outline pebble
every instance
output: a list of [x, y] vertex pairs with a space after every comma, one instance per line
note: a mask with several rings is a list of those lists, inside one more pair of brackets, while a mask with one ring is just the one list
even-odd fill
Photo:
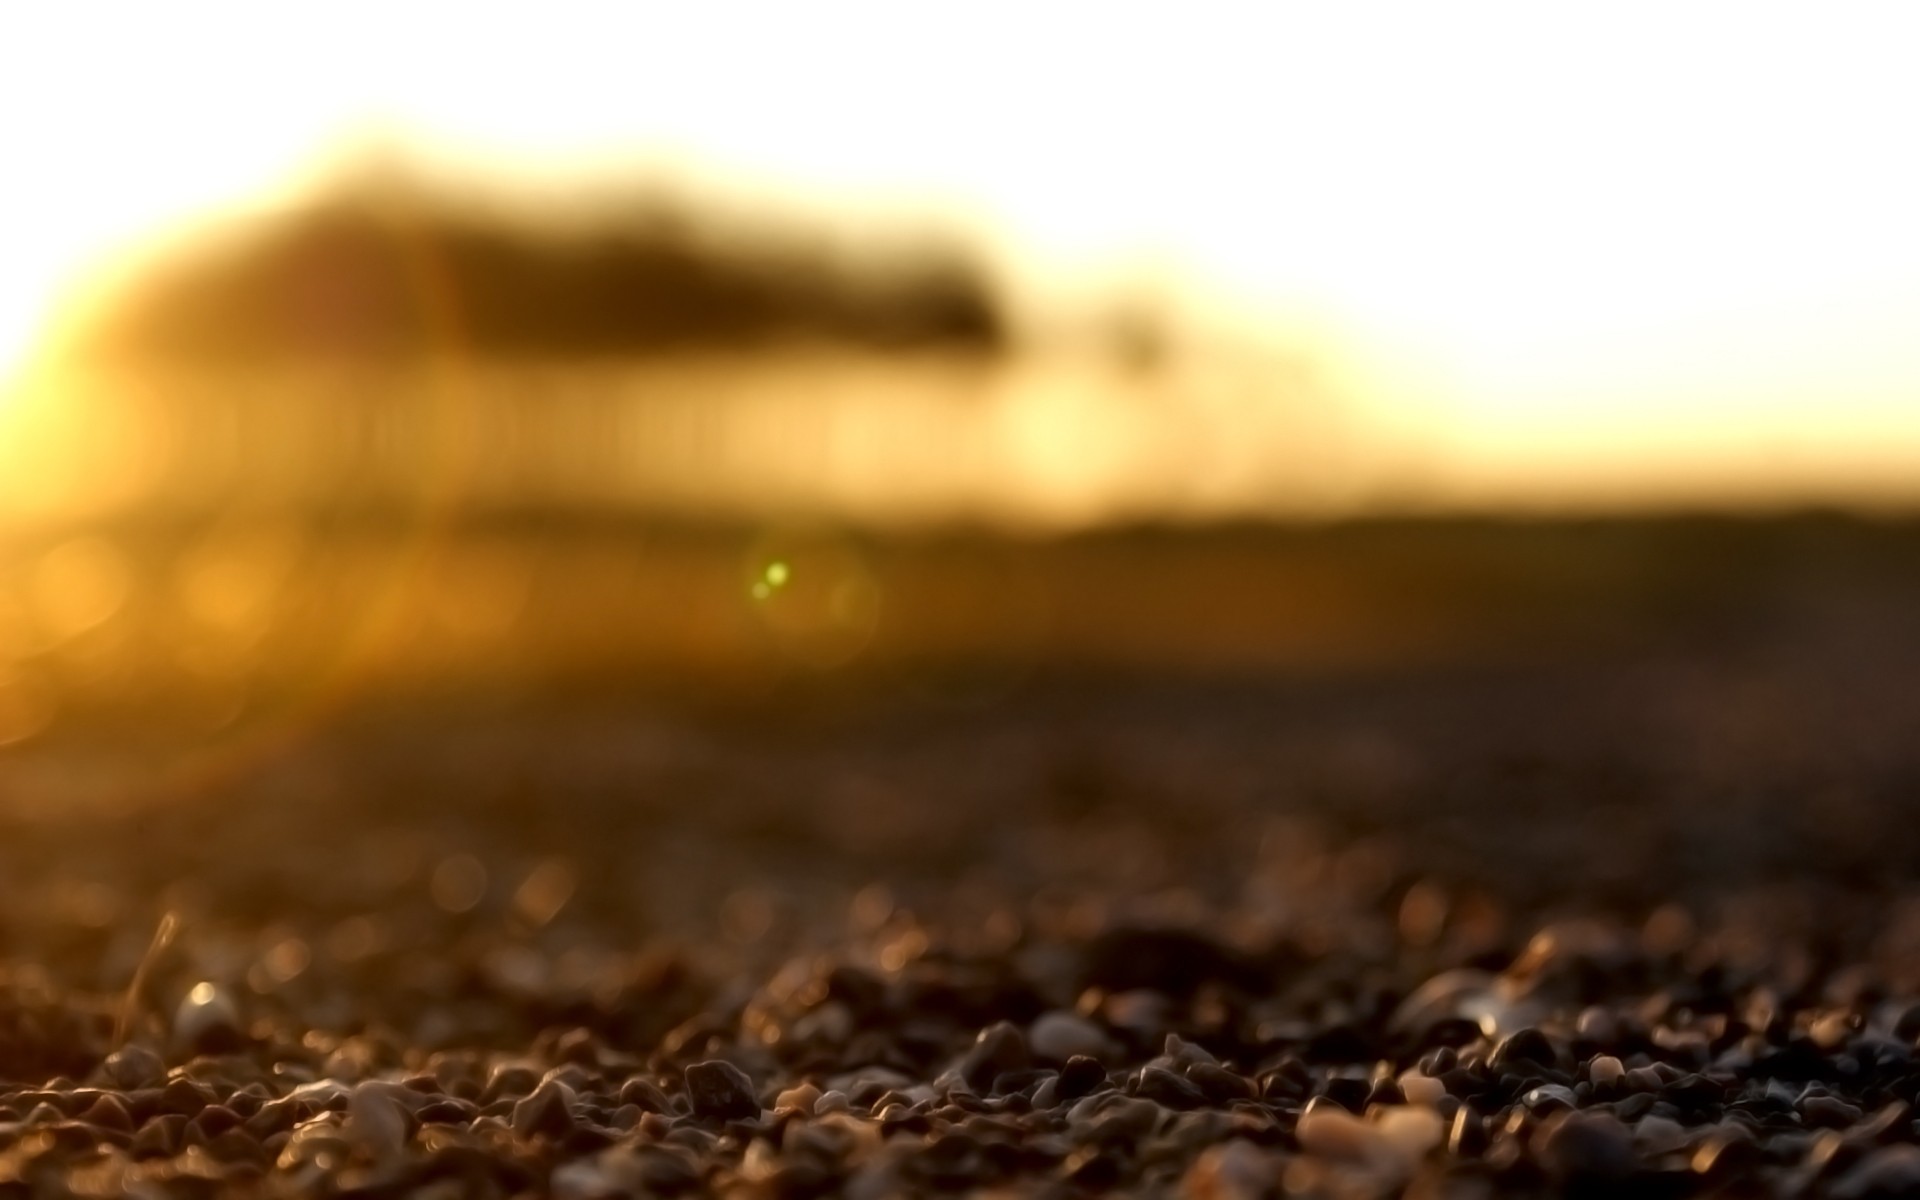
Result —
[[849, 1098], [844, 1091], [833, 1089], [822, 1093], [814, 1106], [814, 1115], [822, 1117], [837, 1113], [849, 1112], [851, 1106]]
[[1101, 1060], [1113, 1053], [1112, 1044], [1105, 1032], [1092, 1022], [1072, 1012], [1054, 1009], [1035, 1019], [1027, 1035], [1027, 1042], [1034, 1056], [1045, 1061], [1063, 1063], [1075, 1057]]
[[531, 1093], [512, 1104], [510, 1125], [515, 1136], [524, 1139], [543, 1136], [557, 1139], [564, 1136], [574, 1128], [573, 1106], [576, 1098], [571, 1088], [555, 1079], [540, 1083]]
[[176, 1047], [184, 1054], [225, 1053], [239, 1049], [245, 1042], [238, 1008], [231, 994], [223, 987], [204, 981], [194, 985], [180, 1001], [173, 1016], [172, 1034]]
[[1163, 1068], [1150, 1066], [1140, 1069], [1131, 1082], [1131, 1088], [1137, 1094], [1162, 1106], [1178, 1110], [1196, 1108], [1205, 1103], [1207, 1098], [1202, 1089], [1190, 1081]]
[[1673, 1120], [1656, 1116], [1648, 1116], [1638, 1121], [1633, 1130], [1633, 1137], [1636, 1145], [1641, 1153], [1648, 1156], [1656, 1156], [1673, 1153], [1686, 1148], [1690, 1140], [1686, 1129]]
[[740, 1068], [723, 1060], [711, 1060], [692, 1064], [685, 1069], [684, 1078], [694, 1113], [701, 1117], [722, 1120], [746, 1119], [758, 1116], [761, 1110], [755, 1096], [752, 1081]]
[[1108, 1074], [1105, 1068], [1093, 1058], [1086, 1056], [1075, 1056], [1068, 1059], [1060, 1071], [1056, 1081], [1056, 1095], [1061, 1101], [1068, 1102], [1077, 1100], [1107, 1085]]
[[1509, 1071], [1525, 1065], [1552, 1067], [1558, 1060], [1558, 1053], [1551, 1039], [1543, 1032], [1534, 1028], [1521, 1028], [1501, 1039], [1489, 1059], [1489, 1066], [1498, 1071]]
[[1624, 1077], [1625, 1071], [1619, 1059], [1610, 1055], [1597, 1055], [1588, 1063], [1588, 1079], [1596, 1087], [1608, 1087], [1621, 1081]]
[[[480, 916], [369, 907], [341, 931], [290, 921], [245, 953], [273, 955], [235, 993], [216, 989], [170, 1014], [143, 1013], [123, 1046], [96, 996], [58, 1001], [60, 978], [26, 961], [41, 936], [25, 921], [0, 973], [0, 1065], [15, 1083], [0, 1090], [0, 1155], [33, 1194], [382, 1195], [733, 1196], [1174, 1194], [1193, 1200], [1408, 1194], [1456, 1200], [1518, 1195], [1897, 1195], [1920, 1189], [1909, 1098], [1920, 1081], [1908, 1006], [1868, 957], [1815, 974], [1783, 943], [1783, 961], [1726, 962], [1704, 934], [1643, 954], [1639, 923], [1603, 920], [1600, 934], [1568, 922], [1530, 940], [1523, 906], [1476, 918], [1470, 902], [1415, 954], [1364, 914], [1401, 867], [1360, 855], [1315, 877], [1328, 906], [1295, 911], [1275, 900], [1175, 928], [1127, 924], [1128, 901], [1056, 898], [999, 923], [984, 944], [953, 939], [875, 892], [853, 942], [778, 963], [757, 902], [729, 907], [738, 936], [688, 955], [662, 946], [601, 943], [571, 920], [589, 911], [586, 886], [551, 934], [516, 924], [503, 947]], [[249, 961], [216, 929], [190, 939], [155, 987], [229, 976]], [[1166, 904], [1197, 913], [1209, 904], [1189, 895]], [[782, 897], [777, 926], [802, 919]], [[1101, 929], [1126, 929], [1089, 956]]]
[[1538, 1140], [1538, 1159], [1550, 1175], [1563, 1186], [1588, 1181], [1616, 1181], [1626, 1178], [1635, 1169], [1636, 1157], [1633, 1135], [1626, 1126], [1609, 1113], [1569, 1113], [1545, 1126]]
[[144, 1046], [133, 1044], [113, 1051], [102, 1063], [102, 1073], [115, 1087], [128, 1091], [161, 1085], [165, 1081], [166, 1067], [160, 1056]]
[[985, 1092], [1001, 1074], [1030, 1068], [1032, 1060], [1025, 1037], [1016, 1025], [1002, 1020], [982, 1030], [957, 1066], [962, 1078], [976, 1091]]
[[1408, 1103], [1432, 1107], [1447, 1095], [1445, 1086], [1440, 1080], [1416, 1071], [1407, 1071], [1400, 1076], [1398, 1082], [1402, 1095]]

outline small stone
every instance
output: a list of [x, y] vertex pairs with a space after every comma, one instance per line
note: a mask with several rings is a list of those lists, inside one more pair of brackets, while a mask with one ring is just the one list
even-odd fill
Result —
[[1621, 1082], [1628, 1089], [1638, 1092], [1657, 1092], [1665, 1086], [1666, 1080], [1652, 1066], [1628, 1069], [1623, 1076]]
[[721, 1120], [749, 1119], [758, 1116], [761, 1110], [753, 1089], [752, 1080], [741, 1069], [726, 1061], [717, 1059], [692, 1064], [685, 1069], [684, 1079], [695, 1114], [705, 1118]]
[[774, 1106], [775, 1110], [791, 1110], [812, 1113], [822, 1093], [818, 1087], [810, 1083], [803, 1083], [782, 1091], [777, 1095]]
[[621, 1105], [635, 1105], [644, 1112], [663, 1113], [671, 1111], [671, 1100], [662, 1089], [649, 1080], [639, 1076], [633, 1076], [625, 1081], [618, 1091], [617, 1102]]
[[1205, 1104], [1207, 1098], [1201, 1088], [1168, 1070], [1150, 1066], [1141, 1069], [1134, 1077], [1132, 1090], [1143, 1098], [1172, 1109], [1181, 1110], [1197, 1108]]
[[1410, 1167], [1443, 1142], [1447, 1132], [1446, 1127], [1437, 1114], [1423, 1108], [1398, 1108], [1385, 1111], [1374, 1124], [1376, 1135]]
[[1431, 1107], [1437, 1104], [1447, 1094], [1445, 1086], [1440, 1080], [1416, 1071], [1408, 1071], [1399, 1077], [1399, 1087], [1407, 1103]]
[[399, 1156], [411, 1135], [409, 1112], [393, 1094], [398, 1085], [367, 1080], [355, 1086], [349, 1094], [346, 1120], [343, 1126], [343, 1135], [368, 1158], [378, 1161]]
[[1223, 1105], [1238, 1100], [1252, 1100], [1257, 1093], [1257, 1088], [1251, 1080], [1215, 1063], [1200, 1062], [1189, 1066], [1185, 1073], [1186, 1079], [1201, 1090], [1209, 1101]]
[[1575, 1032], [1579, 1038], [1598, 1045], [1612, 1045], [1618, 1041], [1620, 1034], [1619, 1018], [1609, 1009], [1597, 1006], [1590, 1006], [1581, 1012], [1575, 1023]]
[[1500, 1041], [1488, 1061], [1493, 1069], [1504, 1072], [1509, 1071], [1523, 1064], [1552, 1067], [1557, 1062], [1558, 1054], [1553, 1042], [1540, 1029], [1528, 1027], [1517, 1030]]
[[815, 1116], [825, 1116], [836, 1113], [843, 1113], [850, 1110], [850, 1099], [844, 1091], [836, 1090], [824, 1091], [815, 1103], [813, 1111]]
[[97, 1099], [80, 1115], [79, 1120], [96, 1127], [127, 1133], [132, 1133], [136, 1127], [125, 1105], [116, 1095], [104, 1094]]
[[1385, 1110], [1378, 1122], [1369, 1122], [1325, 1101], [1315, 1100], [1304, 1110], [1296, 1126], [1296, 1137], [1302, 1149], [1315, 1157], [1366, 1168], [1385, 1181], [1401, 1182], [1410, 1177], [1423, 1157], [1441, 1143], [1446, 1131], [1438, 1115], [1428, 1109], [1400, 1108]]
[[148, 1122], [135, 1134], [129, 1149], [129, 1155], [135, 1159], [170, 1157], [178, 1150], [180, 1135], [186, 1125], [185, 1117], [174, 1116]]
[[1538, 1141], [1537, 1159], [1553, 1178], [1563, 1185], [1593, 1181], [1616, 1181], [1630, 1175], [1635, 1168], [1636, 1160], [1632, 1134], [1621, 1121], [1607, 1113], [1571, 1113], [1550, 1122]]
[[1032, 1023], [1027, 1038], [1033, 1056], [1052, 1062], [1064, 1062], [1076, 1056], [1103, 1059], [1112, 1053], [1112, 1045], [1105, 1032], [1092, 1022], [1072, 1012], [1055, 1010], [1043, 1014]]
[[185, 1077], [176, 1077], [167, 1083], [159, 1098], [158, 1111], [164, 1114], [175, 1114], [191, 1118], [217, 1099], [211, 1090]]
[[1168, 1033], [1165, 1039], [1162, 1052], [1165, 1057], [1182, 1068], [1199, 1064], [1219, 1066], [1218, 1059], [1204, 1048], [1173, 1033]]
[[1528, 1092], [1523, 1099], [1527, 1107], [1537, 1113], [1549, 1112], [1559, 1108], [1574, 1109], [1578, 1107], [1578, 1100], [1572, 1090], [1562, 1085], [1552, 1084], [1545, 1084]]
[[160, 1086], [165, 1081], [166, 1067], [159, 1055], [144, 1046], [128, 1045], [109, 1054], [102, 1065], [103, 1073], [114, 1086], [124, 1091]]
[[1610, 1086], [1621, 1081], [1625, 1074], [1623, 1066], [1618, 1058], [1610, 1055], [1597, 1055], [1587, 1064], [1588, 1079], [1596, 1088]]
[[554, 1079], [539, 1084], [532, 1093], [514, 1103], [511, 1112], [511, 1127], [516, 1137], [523, 1139], [545, 1136], [557, 1140], [572, 1131], [575, 1123], [571, 1111], [575, 1097], [571, 1089]]
[[1087, 1056], [1075, 1056], [1068, 1059], [1059, 1074], [1056, 1084], [1056, 1095], [1062, 1101], [1071, 1102], [1087, 1095], [1106, 1085], [1108, 1077], [1106, 1069], [1096, 1060]]
[[983, 1029], [958, 1065], [959, 1073], [975, 1091], [985, 1093], [1001, 1074], [1031, 1068], [1032, 1060], [1025, 1037], [1018, 1028], [1009, 1022], [1001, 1021]]
[[198, 1129], [205, 1138], [214, 1139], [231, 1129], [241, 1126], [242, 1118], [230, 1108], [221, 1104], [214, 1104], [203, 1109], [191, 1122], [192, 1126]]
[[1676, 1122], [1663, 1117], [1649, 1115], [1641, 1119], [1634, 1128], [1634, 1140], [1640, 1152], [1650, 1157], [1673, 1153], [1685, 1148], [1689, 1141], [1686, 1129]]
[[203, 981], [194, 985], [176, 1008], [172, 1026], [173, 1040], [181, 1051], [188, 1054], [227, 1054], [242, 1047], [245, 1039], [237, 1006], [228, 992], [215, 984]]
[[1371, 1154], [1375, 1143], [1374, 1133], [1365, 1121], [1335, 1104], [1316, 1097], [1303, 1111], [1296, 1125], [1295, 1136], [1303, 1150], [1318, 1157], [1341, 1160], [1360, 1160]]
[[479, 1098], [484, 1105], [502, 1099], [519, 1099], [531, 1093], [540, 1082], [540, 1073], [529, 1066], [519, 1063], [501, 1063], [493, 1068]]
[[1466, 1159], [1475, 1158], [1485, 1152], [1489, 1141], [1484, 1121], [1471, 1107], [1462, 1106], [1455, 1115], [1450, 1125], [1447, 1144], [1449, 1153], [1457, 1158]]
[[1844, 1129], [1860, 1121], [1864, 1112], [1858, 1107], [1830, 1096], [1814, 1095], [1801, 1100], [1798, 1107], [1804, 1123], [1810, 1128]]

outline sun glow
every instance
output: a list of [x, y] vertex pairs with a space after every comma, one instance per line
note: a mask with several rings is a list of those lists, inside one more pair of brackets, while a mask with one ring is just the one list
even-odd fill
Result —
[[[281, 192], [342, 141], [397, 128], [448, 160], [517, 174], [527, 187], [567, 196], [589, 175], [666, 165], [823, 200], [922, 205], [990, 238], [1017, 280], [1044, 297], [1145, 265], [1261, 313], [1329, 360], [1323, 365], [1387, 427], [1431, 437], [1430, 477], [1446, 500], [1628, 488], [1648, 461], [1701, 462], [1763, 481], [1781, 466], [1838, 487], [1916, 488], [1894, 464], [1920, 449], [1920, 170], [1903, 150], [1920, 85], [1907, 60], [1920, 26], [1912, 6], [1613, 5], [1579, 10], [1514, 3], [1252, 6], [1219, 0], [1159, 16], [1085, 4], [984, 3], [947, 19], [872, 0], [789, 7], [757, 2], [620, 10], [581, 1], [528, 10], [346, 2], [298, 25], [268, 7], [186, 0], [147, 12], [128, 6], [40, 6], [8, 31], [23, 60], [0, 80], [0, 104], [14, 114], [0, 145], [14, 180], [0, 241], [0, 374], [21, 365], [58, 306], [73, 310], [142, 236]], [[1854, 474], [1849, 455], [1888, 466]]]

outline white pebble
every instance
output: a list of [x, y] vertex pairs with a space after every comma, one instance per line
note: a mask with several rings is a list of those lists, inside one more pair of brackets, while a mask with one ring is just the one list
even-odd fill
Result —
[[1438, 1079], [1410, 1069], [1399, 1077], [1398, 1084], [1408, 1103], [1412, 1105], [1435, 1106], [1447, 1094], [1445, 1085]]
[[1597, 1055], [1588, 1063], [1588, 1080], [1596, 1086], [1602, 1086], [1619, 1081], [1625, 1074], [1623, 1065], [1618, 1058], [1610, 1055]]

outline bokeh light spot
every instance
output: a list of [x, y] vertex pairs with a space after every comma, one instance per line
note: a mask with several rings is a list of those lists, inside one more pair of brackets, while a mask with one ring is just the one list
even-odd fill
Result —
[[61, 640], [79, 635], [111, 619], [126, 602], [131, 585], [131, 573], [123, 555], [104, 539], [87, 535], [65, 542], [45, 554], [35, 566], [29, 582], [32, 603], [38, 620], [50, 636]]
[[488, 883], [488, 873], [480, 861], [471, 855], [461, 854], [444, 859], [435, 869], [431, 882], [431, 891], [434, 902], [447, 913], [457, 914], [469, 912], [479, 904], [484, 897]]

